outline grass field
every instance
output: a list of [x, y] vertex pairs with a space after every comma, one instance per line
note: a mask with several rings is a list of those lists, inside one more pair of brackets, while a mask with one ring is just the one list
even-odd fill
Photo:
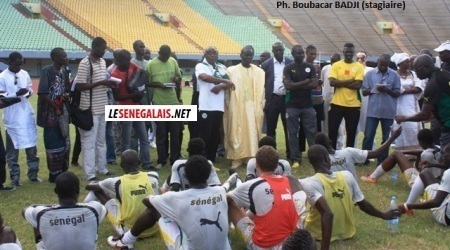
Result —
[[[350, 240], [332, 243], [331, 248], [336, 249], [450, 249], [450, 229], [436, 223], [428, 210], [415, 210], [413, 216], [404, 216], [400, 218], [399, 232], [392, 234], [387, 232], [385, 221], [369, 216], [362, 212], [356, 206], [354, 215], [356, 220], [356, 235]], [[38, 153], [41, 160], [39, 177], [46, 181], [42, 183], [30, 183], [25, 175], [27, 170], [25, 152], [20, 150], [21, 179], [23, 186], [9, 192], [0, 192], [0, 210], [5, 220], [5, 224], [13, 228], [19, 237], [24, 249], [35, 249], [33, 231], [31, 227], [21, 215], [22, 209], [31, 204], [42, 204], [57, 203], [57, 198], [53, 190], [54, 186], [48, 182], [48, 172], [46, 166], [45, 148], [43, 142], [42, 129], [38, 128]], [[388, 174], [381, 178], [377, 184], [368, 184], [360, 182], [360, 186], [367, 200], [371, 202], [376, 207], [382, 210], [387, 209], [392, 195], [397, 195], [399, 202], [404, 202], [409, 194], [409, 189], [405, 181], [401, 177], [396, 184], [390, 181]], [[105, 239], [114, 233], [109, 223], [105, 221], [100, 225], [98, 245], [98, 249], [109, 249]], [[139, 249], [166, 249], [159, 236], [137, 242], [134, 246]], [[300, 179], [314, 174], [312, 168], [307, 162], [306, 155], [303, 153], [303, 165], [298, 169], [293, 170], [293, 174]], [[219, 159], [219, 163], [215, 165], [221, 169], [218, 173], [220, 180], [225, 181], [228, 177], [229, 160]], [[240, 250], [245, 248], [245, 244], [234, 230], [230, 230], [231, 248]], [[281, 157], [285, 157], [282, 128], [280, 123], [277, 136], [278, 147]], [[369, 174], [376, 167], [374, 162], [367, 166], [357, 168], [358, 176]], [[190, 103], [192, 88], [183, 88], [183, 103]], [[81, 184], [84, 188], [87, 183], [82, 177], [82, 169], [78, 167], [70, 167], [69, 170], [74, 172], [82, 179]], [[170, 170], [168, 166], [159, 171], [160, 179], [160, 184], [168, 177]], [[186, 125], [182, 150], [182, 155], [187, 155], [186, 148], [189, 136]], [[107, 167], [112, 171], [120, 175], [122, 172], [119, 165]], [[151, 149], [152, 162], [156, 162], [157, 155], [155, 150]], [[36, 110], [37, 98], [35, 94], [30, 100]], [[241, 177], [245, 178], [245, 171], [242, 166], [238, 171]], [[80, 199], [82, 201], [87, 193], [82, 187]], [[10, 185], [9, 176], [5, 184]], [[377, 143], [381, 140], [378, 132]], [[4, 137], [4, 129], [2, 125], [2, 132]], [[73, 129], [70, 135], [74, 136]]]

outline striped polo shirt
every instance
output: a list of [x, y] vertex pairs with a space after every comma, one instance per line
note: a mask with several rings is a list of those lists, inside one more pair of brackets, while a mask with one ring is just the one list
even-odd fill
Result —
[[[95, 60], [86, 56], [79, 64], [77, 76], [77, 83], [87, 83], [89, 84], [98, 82], [106, 79], [106, 64], [104, 59]], [[95, 115], [101, 115], [105, 113], [105, 105], [108, 105], [108, 101], [107, 92], [108, 88], [104, 86], [98, 86], [92, 90], [92, 113]], [[88, 108], [90, 104], [90, 90], [85, 90], [81, 92], [80, 105], [80, 109], [84, 110]], [[92, 77], [92, 83], [90, 77], [90, 70], [89, 59], [91, 60], [93, 72]]]

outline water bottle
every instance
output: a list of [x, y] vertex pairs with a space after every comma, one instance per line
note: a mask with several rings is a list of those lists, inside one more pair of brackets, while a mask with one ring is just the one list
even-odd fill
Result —
[[[388, 232], [392, 232], [393, 233], [398, 232], [398, 228], [399, 218], [397, 217], [395, 218], [387, 221], [387, 228]], [[392, 198], [389, 207], [391, 210], [394, 209], [398, 209], [397, 203], [396, 200], [397, 200], [396, 196], [392, 196]]]
[[391, 180], [394, 184], [395, 183], [398, 181], [398, 173], [394, 172], [392, 173], [391, 174]]

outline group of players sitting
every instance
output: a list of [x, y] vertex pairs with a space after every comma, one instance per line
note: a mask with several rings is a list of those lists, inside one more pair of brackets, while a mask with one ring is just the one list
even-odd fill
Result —
[[[163, 186], [164, 193], [159, 195], [158, 173], [139, 171], [139, 155], [133, 150], [123, 151], [121, 165], [125, 175], [88, 184], [86, 188], [89, 192], [83, 203], [78, 203], [80, 181], [72, 172], [65, 172], [57, 177], [55, 191], [59, 199], [59, 205], [32, 205], [25, 209], [23, 215], [35, 230], [37, 249], [63, 249], [70, 245], [75, 249], [96, 249], [98, 226], [105, 216], [111, 221], [118, 236], [110, 236], [106, 242], [115, 249], [131, 249], [136, 239], [154, 236], [159, 230], [168, 249], [231, 249], [228, 236], [230, 222], [242, 233], [248, 249], [316, 249], [316, 240], [320, 241], [321, 249], [328, 249], [331, 241], [351, 238], [355, 233], [353, 210], [354, 204], [369, 215], [386, 220], [396, 218], [402, 213], [412, 213], [413, 209], [430, 209], [438, 224], [450, 225], [450, 209], [446, 209], [450, 199], [450, 171], [444, 171], [450, 163], [450, 144], [441, 151], [434, 144], [429, 130], [423, 128], [417, 136], [423, 151], [406, 152], [394, 151], [373, 173], [360, 179], [374, 184], [378, 178], [398, 164], [411, 190], [408, 200], [397, 208], [382, 212], [365, 200], [356, 180], [355, 164], [362, 163], [383, 153], [401, 132], [401, 128], [392, 132], [391, 136], [383, 145], [372, 151], [349, 148], [334, 150], [327, 135], [319, 132], [315, 138], [315, 144], [308, 151], [308, 158], [316, 174], [310, 177], [299, 180], [292, 176], [289, 162], [279, 159], [274, 139], [266, 136], [260, 140], [259, 149], [254, 159], [249, 160], [246, 179], [243, 183], [236, 172], [230, 174], [228, 180], [221, 184], [212, 163], [202, 156], [205, 142], [196, 137], [188, 143], [189, 160], [179, 160], [174, 163], [171, 174]], [[0, 215], [0, 249], [15, 249], [10, 246], [20, 245], [13, 231], [4, 227]], [[404, 154], [414, 154], [421, 157], [415, 167]], [[414, 203], [423, 192], [424, 202]], [[10, 248], [1, 248], [7, 244]]]

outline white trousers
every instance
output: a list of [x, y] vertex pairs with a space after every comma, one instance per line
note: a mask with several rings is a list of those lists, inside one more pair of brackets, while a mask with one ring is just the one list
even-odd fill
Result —
[[86, 180], [96, 176], [96, 173], [104, 174], [108, 172], [106, 165], [106, 154], [105, 137], [106, 123], [104, 114], [99, 115], [93, 115], [93, 122], [94, 126], [88, 131], [79, 129], [80, 133], [81, 146], [82, 150], [83, 162], [83, 166]]

